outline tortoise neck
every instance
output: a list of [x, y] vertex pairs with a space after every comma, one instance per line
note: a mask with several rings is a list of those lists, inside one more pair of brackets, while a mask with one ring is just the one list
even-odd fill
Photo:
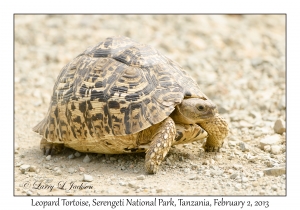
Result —
[[179, 106], [176, 106], [174, 111], [172, 112], [170, 116], [174, 121], [175, 123], [188, 124], [195, 124], [195, 122], [194, 122], [181, 113]]

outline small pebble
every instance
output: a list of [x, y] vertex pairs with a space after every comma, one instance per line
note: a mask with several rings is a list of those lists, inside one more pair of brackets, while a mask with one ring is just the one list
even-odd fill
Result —
[[16, 142], [15, 144], [15, 150], [19, 150], [20, 148], [18, 144]]
[[277, 167], [275, 168], [270, 168], [266, 169], [263, 171], [265, 175], [272, 176], [278, 176], [282, 175], [286, 173], [286, 168], [284, 167]]
[[129, 190], [128, 189], [124, 189], [123, 192], [124, 193], [129, 193]]
[[251, 59], [251, 62], [252, 66], [256, 67], [257, 66], [261, 65], [263, 62], [264, 61], [260, 58], [255, 58]]
[[281, 154], [281, 147], [278, 145], [272, 145], [271, 148], [271, 153], [276, 155]]
[[49, 161], [51, 160], [51, 155], [47, 155], [49, 156], [46, 156], [46, 160]]
[[159, 193], [163, 192], [163, 189], [159, 188], [155, 190], [157, 191], [155, 192]]
[[23, 163], [22, 161], [20, 162], [16, 162], [15, 167], [19, 167], [24, 164]]
[[166, 163], [167, 165], [171, 165], [172, 164], [169, 158], [166, 158]]
[[25, 165], [22, 165], [18, 168], [22, 171], [20, 172], [23, 173], [24, 175], [24, 173], [29, 171], [30, 167], [30, 165], [29, 165], [23, 164]]
[[75, 171], [75, 169], [73, 168], [69, 168], [68, 171], [69, 173], [73, 174]]
[[185, 168], [184, 171], [184, 173], [189, 173], [190, 171], [190, 169], [189, 168]]
[[106, 191], [107, 193], [108, 194], [117, 194], [118, 193], [114, 188], [110, 188]]
[[240, 146], [241, 151], [245, 152], [249, 151], [249, 146], [243, 142], [240, 142], [239, 146]]
[[115, 157], [110, 157], [110, 159], [109, 157], [110, 161], [116, 161], [118, 159]]
[[128, 186], [132, 188], [137, 188], [137, 186], [135, 182], [132, 181], [128, 183]]
[[240, 121], [239, 125], [240, 123], [240, 127], [251, 128], [254, 126], [253, 124], [245, 121]]
[[73, 196], [74, 194], [74, 190], [73, 192], [69, 190], [66, 190], [65, 192], [67, 196]]
[[145, 178], [145, 176], [143, 175], [139, 175], [141, 176], [137, 176], [137, 180], [144, 180]]
[[202, 162], [202, 165], [209, 165], [209, 160], [206, 160]]
[[244, 177], [242, 177], [241, 181], [244, 182], [248, 182], [248, 178]]
[[223, 174], [223, 171], [221, 170], [211, 170], [210, 175], [213, 176], [219, 176]]
[[264, 172], [259, 172], [255, 175], [258, 175], [256, 176], [260, 178], [264, 176]]
[[235, 179], [238, 175], [239, 174], [235, 173], [231, 175], [230, 178], [231, 179]]
[[81, 156], [81, 152], [80, 154], [77, 150], [75, 154], [74, 153], [75, 157], [80, 157]]
[[241, 189], [241, 183], [240, 185], [239, 183], [235, 185], [234, 188], [237, 192], [238, 191]]
[[268, 145], [272, 145], [279, 144], [280, 142], [280, 135], [274, 135], [270, 136], [267, 136], [260, 140], [260, 146], [263, 150], [264, 146]]
[[192, 164], [191, 163], [191, 168], [192, 170], [196, 170], [200, 167], [198, 165]]
[[265, 190], [262, 190], [258, 193], [261, 195], [265, 195]]
[[83, 174], [83, 181], [88, 182], [92, 182], [93, 181], [93, 177], [91, 175]]
[[262, 134], [262, 132], [256, 131], [254, 134], [254, 138], [257, 138], [261, 136]]
[[17, 143], [15, 143], [15, 149], [14, 147], [15, 151], [14, 149], [15, 154], [18, 154], [19, 152], [19, 147]]
[[284, 134], [282, 133], [286, 132], [285, 123], [282, 119], [277, 119], [274, 125], [274, 129], [275, 133], [280, 134]]
[[216, 160], [221, 160], [222, 159], [222, 155], [221, 154], [217, 154], [215, 157]]
[[57, 176], [61, 175], [62, 173], [63, 172], [59, 169], [55, 171], [54, 170], [54, 175]]
[[126, 182], [120, 181], [119, 184], [121, 186], [126, 186], [128, 184]]
[[249, 114], [250, 116], [259, 120], [261, 119], [261, 113], [259, 112], [253, 111], [253, 110], [249, 112]]
[[[230, 140], [232, 142], [236, 142], [239, 141], [239, 137], [237, 136], [232, 135], [228, 137], [230, 143]], [[235, 143], [235, 144], [236, 144], [237, 143]]]
[[244, 142], [248, 142], [252, 140], [251, 136], [243, 136], [242, 139]]
[[37, 168], [36, 166], [31, 165], [29, 168], [29, 172], [36, 172]]
[[32, 191], [28, 190], [27, 189], [26, 194], [28, 196], [30, 196], [34, 193]]
[[275, 191], [279, 190], [277, 189], [279, 188], [275, 185], [272, 185], [271, 189]]
[[270, 152], [271, 148], [271, 146], [269, 145], [265, 145], [263, 148], [264, 151], [269, 152]]
[[255, 163], [256, 162], [258, 158], [255, 156], [254, 156], [247, 154], [249, 155], [245, 158], [249, 160], [249, 162], [251, 162]]
[[68, 159], [74, 159], [76, 157], [72, 154], [71, 153], [68, 157]]
[[84, 163], [89, 163], [91, 160], [88, 155], [86, 155], [83, 160]]
[[233, 153], [232, 152], [228, 158], [230, 160], [231, 160], [235, 158], [235, 154]]
[[229, 141], [228, 144], [228, 146], [233, 147], [235, 147], [236, 146], [236, 142], [232, 141]]
[[255, 181], [251, 184], [255, 187], [259, 186], [259, 183], [256, 181]]
[[243, 166], [239, 164], [233, 164], [233, 168], [237, 170], [242, 168]]
[[199, 180], [200, 179], [199, 176], [195, 175], [193, 175], [187, 179], [192, 180]]

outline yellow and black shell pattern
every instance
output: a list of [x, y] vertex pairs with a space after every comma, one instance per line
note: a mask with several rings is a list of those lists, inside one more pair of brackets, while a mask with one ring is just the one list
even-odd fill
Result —
[[61, 71], [54, 86], [50, 106], [46, 117], [32, 129], [36, 132], [42, 135], [47, 141], [64, 143], [66, 141], [87, 140], [91, 138], [99, 138], [113, 136], [122, 136], [136, 133], [162, 121], [170, 115], [177, 104], [181, 103], [183, 98], [192, 97], [206, 97], [200, 90], [195, 81], [176, 63], [161, 54], [156, 50], [148, 45], [138, 43], [126, 37], [119, 36], [117, 37], [110, 37], [93, 47], [89, 48], [79, 55], [64, 67]]

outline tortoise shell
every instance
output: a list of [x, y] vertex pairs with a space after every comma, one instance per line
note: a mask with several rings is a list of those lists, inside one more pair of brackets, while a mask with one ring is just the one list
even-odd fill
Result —
[[176, 105], [181, 103], [184, 98], [194, 97], [206, 99], [207, 97], [202, 93], [194, 80], [176, 63], [161, 54], [153, 48], [147, 45], [138, 43], [126, 37], [110, 37], [93, 47], [89, 48], [79, 55], [64, 67], [61, 71], [54, 86], [50, 106], [46, 117], [37, 125], [33, 129], [49, 141], [56, 142], [72, 141], [78, 139], [85, 140], [85, 139], [134, 134], [162, 121], [168, 117], [173, 111]]

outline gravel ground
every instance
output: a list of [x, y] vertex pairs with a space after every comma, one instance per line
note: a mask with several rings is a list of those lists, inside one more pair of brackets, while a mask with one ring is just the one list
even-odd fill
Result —
[[[285, 21], [285, 15], [175, 15], [97, 15], [62, 15], [15, 15], [15, 156], [14, 165], [15, 195], [286, 195], [286, 143], [285, 122], [286, 118]], [[231, 131], [220, 153], [206, 153], [202, 151], [200, 142], [172, 147], [157, 175], [147, 175], [144, 171], [144, 154], [118, 155], [82, 154], [67, 148], [61, 155], [44, 157], [39, 148], [40, 136], [31, 130], [46, 114], [54, 83], [59, 72], [63, 66], [89, 46], [95, 45], [109, 36], [124, 35], [143, 43], [149, 44], [184, 67], [196, 80], [205, 94], [217, 104], [219, 111], [229, 122]]]

